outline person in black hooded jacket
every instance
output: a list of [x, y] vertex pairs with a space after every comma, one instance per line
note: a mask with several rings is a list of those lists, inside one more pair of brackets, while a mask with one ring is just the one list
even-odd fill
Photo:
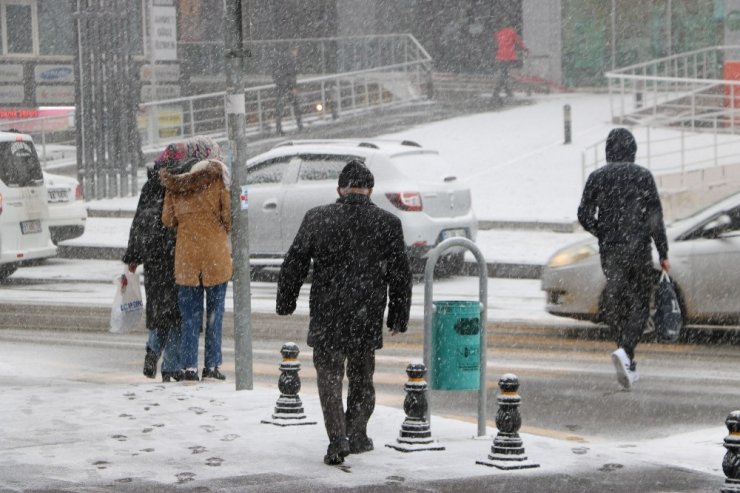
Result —
[[155, 377], [159, 357], [164, 353], [161, 373], [163, 381], [179, 380], [183, 377], [180, 362], [180, 314], [178, 306], [174, 269], [176, 230], [165, 227], [161, 220], [165, 189], [160, 180], [159, 170], [177, 161], [183, 154], [180, 144], [170, 144], [147, 171], [148, 180], [142, 187], [139, 200], [129, 233], [128, 247], [122, 259], [131, 272], [135, 272], [138, 265], [144, 264], [144, 286], [146, 297], [146, 325], [149, 330], [143, 374], [151, 379]]
[[652, 266], [652, 240], [658, 252], [661, 268], [667, 272], [670, 268], [668, 257], [668, 246], [660, 199], [654, 179], [650, 171], [634, 163], [637, 145], [633, 136], [626, 128], [616, 128], [609, 133], [606, 143], [606, 166], [593, 171], [588, 178], [578, 210], [578, 219], [583, 228], [598, 238], [601, 264], [606, 280], [603, 303], [606, 321], [616, 333], [618, 349], [612, 355], [619, 383], [627, 390], [639, 378], [634, 357], [634, 352], [648, 319], [651, 293], [656, 280], [656, 273]]
[[[388, 307], [387, 326], [393, 335], [407, 330], [411, 300], [412, 280], [400, 219], [394, 215], [377, 207], [370, 199], [375, 178], [363, 163], [352, 160], [344, 167], [339, 177], [337, 191], [340, 197], [335, 203], [314, 208], [308, 211], [286, 256], [279, 274], [276, 310], [280, 316], [293, 313], [301, 286], [313, 261], [313, 277], [310, 295], [310, 314], [308, 343], [313, 349], [313, 360], [317, 375], [317, 383], [326, 429], [330, 442], [324, 462], [330, 465], [343, 463], [345, 455], [373, 450], [373, 443], [366, 433], [367, 423], [374, 409], [375, 395], [373, 380], [375, 352], [383, 346], [382, 326], [386, 303]], [[347, 366], [348, 389], [346, 414], [343, 409], [342, 389], [345, 361]]]

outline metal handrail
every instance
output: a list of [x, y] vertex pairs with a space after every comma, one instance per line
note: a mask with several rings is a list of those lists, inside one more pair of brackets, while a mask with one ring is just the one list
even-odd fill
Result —
[[[644, 134], [644, 139], [638, 142], [638, 161], [660, 174], [678, 172], [682, 174], [709, 166], [713, 167], [740, 162], [737, 157], [740, 144], [740, 86], [740, 80], [724, 80], [722, 71], [729, 54], [740, 54], [740, 45], [728, 45], [702, 48], [616, 69], [606, 73], [610, 96], [612, 122], [626, 124], [639, 124], [635, 131]], [[582, 154], [582, 179], [584, 183], [588, 172], [605, 163], [603, 149], [605, 139], [585, 148]], [[655, 133], [661, 127], [669, 132], [668, 136], [656, 138]]]
[[[305, 45], [312, 43], [320, 44], [322, 57], [329, 54], [328, 50], [332, 43], [339, 43], [333, 56], [344, 57], [344, 66], [361, 67], [337, 73], [324, 73], [325, 65], [317, 66], [318, 72], [308, 73], [297, 81], [304, 109], [303, 122], [307, 124], [317, 123], [326, 118], [336, 119], [342, 114], [354, 114], [383, 107], [416, 103], [430, 96], [432, 58], [412, 34], [384, 34], [377, 35], [319, 38], [303, 38], [287, 40], [251, 40], [249, 44], [267, 47], [288, 43], [299, 43], [316, 54], [319, 48]], [[198, 134], [207, 134], [219, 139], [227, 134], [224, 99], [224, 91], [140, 103], [141, 121], [147, 125], [141, 132], [142, 146], [146, 148], [163, 145], [173, 140]], [[252, 135], [269, 130], [274, 121], [276, 85], [262, 84], [245, 88], [247, 133]], [[49, 132], [47, 122], [59, 117], [37, 118], [29, 125], [30, 120], [0, 123], [0, 129], [7, 129], [24, 124], [36, 142], [44, 147], [43, 155], [47, 156], [45, 143], [75, 143], [73, 127], [60, 134]], [[284, 119], [286, 129], [293, 125], [292, 114], [287, 114]]]

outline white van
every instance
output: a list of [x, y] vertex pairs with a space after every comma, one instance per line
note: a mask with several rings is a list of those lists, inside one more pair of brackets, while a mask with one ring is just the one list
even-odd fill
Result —
[[47, 201], [47, 192], [41, 168], [33, 142], [29, 135], [10, 132], [0, 132], [0, 282], [8, 277], [21, 265], [29, 261], [55, 256], [57, 251], [51, 240], [49, 230], [49, 213]]

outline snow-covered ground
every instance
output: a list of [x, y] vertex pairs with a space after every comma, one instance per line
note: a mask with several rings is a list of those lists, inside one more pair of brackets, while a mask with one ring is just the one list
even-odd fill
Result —
[[[432, 436], [447, 450], [403, 453], [384, 446], [395, 442], [405, 415], [402, 409], [378, 405], [367, 430], [375, 442], [375, 451], [346, 458], [347, 470], [324, 466], [321, 460], [327, 445], [318, 398], [312, 394], [301, 394], [307, 418], [319, 424], [284, 428], [260, 422], [270, 417], [279, 394], [276, 388], [236, 392], [229, 383], [157, 384], [138, 376], [121, 375], [121, 383], [100, 383], [62, 378], [33, 354], [4, 352], [0, 367], [3, 382], [3, 426], [0, 432], [0, 489], [12, 492], [20, 485], [30, 491], [38, 481], [56, 481], [66, 492], [70, 482], [91, 485], [118, 485], [132, 487], [144, 481], [178, 484], [209, 480], [245, 475], [272, 485], [271, 491], [320, 491], [326, 487], [354, 487], [391, 482], [410, 483], [419, 481], [489, 476], [494, 480], [505, 472], [475, 464], [487, 458], [496, 428], [488, 428], [485, 437], [475, 438], [476, 424], [437, 416], [432, 417]], [[615, 464], [633, 472], [642, 467], [675, 468], [704, 473], [717, 477], [717, 487], [721, 482], [722, 440], [728, 431], [720, 426], [661, 439], [638, 441], [584, 441], [575, 436], [562, 439], [527, 433], [526, 426], [521, 434], [529, 461], [541, 467], [508, 473], [522, 479], [541, 474], [565, 474], [573, 476]], [[35, 361], [32, 377], [24, 368], [31, 358]], [[23, 385], [6, 383], [22, 381]]]
[[[120, 383], [97, 384], [60, 373], [30, 353], [4, 351], [0, 363], [3, 423], [0, 434], [0, 489], [33, 488], [35, 478], [98, 484], [125, 483], [152, 480], [171, 484], [248, 474], [322, 481], [331, 486], [353, 486], [501, 474], [496, 470], [474, 464], [489, 453], [493, 428], [485, 439], [474, 439], [475, 424], [434, 416], [433, 435], [448, 450], [405, 455], [383, 446], [394, 441], [404, 417], [401, 409], [378, 406], [370, 423], [370, 435], [375, 439], [376, 451], [348, 458], [352, 474], [320, 463], [327, 443], [323, 425], [282, 428], [259, 423], [269, 417], [279, 393], [274, 389], [234, 392], [232, 384], [163, 385], [150, 382], [139, 375], [121, 375]], [[534, 104], [428, 124], [383, 137], [411, 139], [438, 150], [456, 167], [458, 178], [471, 185], [476, 213], [480, 220], [574, 222], [582, 185], [581, 150], [605, 138], [611, 127], [607, 95], [561, 94], [538, 98]], [[721, 426], [664, 439], [634, 443], [597, 442], [585, 444], [523, 432], [524, 443], [530, 459], [542, 467], [515, 473], [523, 476], [553, 473], [576, 475], [609, 464], [678, 468], [710, 474], [721, 480], [722, 442], [727, 430]], [[112, 278], [122, 270], [121, 262], [54, 260], [45, 265], [20, 269], [14, 276], [48, 281], [0, 289], [0, 300], [16, 302], [64, 302], [107, 305], [113, 297]], [[489, 261], [543, 264], [554, 250], [586, 235], [537, 231], [481, 231], [478, 245]], [[489, 279], [489, 319], [536, 319], [542, 322], [556, 321], [543, 311], [544, 297], [536, 280]], [[118, 247], [125, 246], [131, 219], [91, 218], [84, 236], [67, 244]], [[476, 299], [478, 284], [472, 277], [435, 281], [435, 299]], [[253, 283], [252, 306], [255, 311], [274, 311], [274, 283]], [[562, 105], [571, 104], [573, 117], [573, 144], [562, 145]], [[136, 198], [89, 203], [94, 209], [135, 209]], [[302, 395], [308, 417], [321, 422], [321, 412], [316, 395]], [[415, 287], [412, 317], [421, 318], [423, 289]], [[307, 290], [304, 286], [298, 311], [307, 313]]]

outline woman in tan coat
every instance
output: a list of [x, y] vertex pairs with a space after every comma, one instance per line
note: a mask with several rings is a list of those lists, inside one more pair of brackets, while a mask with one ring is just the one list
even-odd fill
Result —
[[203, 378], [226, 379], [218, 369], [222, 362], [221, 341], [226, 289], [232, 270], [229, 234], [231, 227], [231, 215], [228, 170], [221, 160], [220, 147], [211, 138], [197, 137], [187, 141], [187, 158], [176, 165], [165, 168], [159, 173], [166, 190], [161, 221], [168, 227], [177, 229], [175, 256], [175, 279], [178, 289], [178, 303], [182, 319], [180, 356], [184, 371], [184, 380], [198, 380], [198, 340], [203, 317], [203, 299], [205, 293], [207, 321], [205, 333], [205, 366], [202, 373]]

